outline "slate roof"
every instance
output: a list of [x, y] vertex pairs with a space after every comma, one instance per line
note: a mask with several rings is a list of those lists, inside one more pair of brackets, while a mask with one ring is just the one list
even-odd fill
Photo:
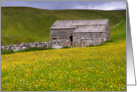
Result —
[[106, 26], [77, 26], [74, 31], [75, 32], [104, 32], [106, 28]]
[[99, 26], [104, 25], [105, 25], [110, 21], [107, 19], [95, 19], [93, 20], [58, 20], [54, 23], [50, 29], [61, 29], [66, 28], [64, 29], [71, 28], [75, 28], [76, 26], [80, 26], [84, 25], [87, 26], [85, 25], [89, 26], [88, 25], [92, 26], [101, 25]]

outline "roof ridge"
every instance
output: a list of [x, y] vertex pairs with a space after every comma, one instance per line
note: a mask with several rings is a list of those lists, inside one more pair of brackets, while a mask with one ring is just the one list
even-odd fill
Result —
[[78, 21], [91, 20], [110, 20], [108, 19], [82, 19], [84, 20], [80, 19], [82, 20], [55, 20], [58, 21]]

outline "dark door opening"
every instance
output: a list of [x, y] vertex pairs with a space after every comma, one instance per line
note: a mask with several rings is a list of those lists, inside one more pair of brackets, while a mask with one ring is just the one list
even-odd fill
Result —
[[73, 41], [73, 36], [68, 37], [70, 38], [71, 44]]

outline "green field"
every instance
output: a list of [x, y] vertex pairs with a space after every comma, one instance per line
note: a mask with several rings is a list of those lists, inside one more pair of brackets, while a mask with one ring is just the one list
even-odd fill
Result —
[[[21, 52], [9, 54], [1, 55], [1, 90], [4, 91], [126, 91], [126, 10], [113, 11], [109, 11], [77, 10], [44, 10], [29, 8], [16, 8], [2, 8], [2, 34], [3, 44], [7, 45], [12, 44], [17, 40], [19, 43], [23, 41], [25, 42], [29, 41], [29, 42], [38, 41], [49, 41], [49, 29], [52, 24], [55, 20], [64, 19], [62, 20], [69, 19], [98, 19], [98, 18], [102, 19], [107, 18], [110, 20], [111, 30], [111, 41], [105, 43], [98, 46], [86, 47], [82, 48], [78, 47], [62, 49], [56, 49], [36, 51], [25, 52]], [[33, 38], [33, 40], [28, 40], [27, 41], [28, 37]]]

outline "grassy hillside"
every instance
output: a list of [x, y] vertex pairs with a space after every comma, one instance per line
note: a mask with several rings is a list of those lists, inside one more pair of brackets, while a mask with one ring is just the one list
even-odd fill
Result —
[[[126, 11], [101, 11], [79, 10], [67, 10], [57, 11], [41, 10], [29, 8], [32, 13], [24, 14], [24, 16], [29, 16], [29, 14], [34, 14], [33, 11], [38, 16], [36, 12], [40, 12], [45, 16], [46, 12], [50, 15], [55, 17], [55, 15], [58, 20], [59, 18], [66, 19], [70, 18], [65, 16], [71, 16], [70, 19], [80, 18], [99, 18], [99, 16], [103, 18], [109, 18], [111, 25], [111, 41], [98, 46], [79, 48], [79, 47], [63, 49], [57, 49], [38, 51], [23, 52], [3, 55], [1, 55], [1, 90], [4, 91], [61, 91], [126, 91], [126, 19], [125, 21]], [[32, 21], [30, 21], [24, 23], [26, 26], [31, 26], [27, 24]], [[45, 31], [47, 29], [43, 29], [43, 32], [49, 33], [49, 30]], [[30, 25], [36, 28], [35, 23]], [[28, 9], [28, 8], [16, 8], [19, 9]], [[42, 21], [49, 24], [43, 20], [39, 21], [40, 23]], [[15, 9], [13, 8], [4, 8], [7, 9]], [[38, 37], [39, 34], [34, 34]], [[30, 35], [32, 34], [29, 29]], [[11, 30], [8, 27], [7, 30]], [[43, 37], [48, 38], [48, 34], [47, 37], [43, 36]], [[31, 18], [36, 17], [35, 15]], [[51, 24], [52, 25], [51, 21], [49, 20]], [[84, 14], [82, 13], [87, 12]], [[25, 38], [25, 31], [24, 36]], [[10, 33], [13, 35], [15, 34]], [[26, 12], [28, 11], [23, 11]], [[54, 18], [53, 21], [54, 23]]]
[[37, 42], [44, 41], [49, 41], [50, 39], [50, 28], [55, 21], [58, 20], [69, 20], [86, 19], [110, 19], [110, 25], [113, 26], [122, 21], [123, 19], [124, 21], [126, 17], [125, 13], [127, 12], [125, 10], [115, 11], [109, 11], [91, 10], [45, 10], [32, 8], [24, 7], [2, 7], [1, 10], [1, 44], [3, 45], [7, 45], [21, 43], [26, 42], [24, 43], [30, 42], [34, 42], [39, 41]]

